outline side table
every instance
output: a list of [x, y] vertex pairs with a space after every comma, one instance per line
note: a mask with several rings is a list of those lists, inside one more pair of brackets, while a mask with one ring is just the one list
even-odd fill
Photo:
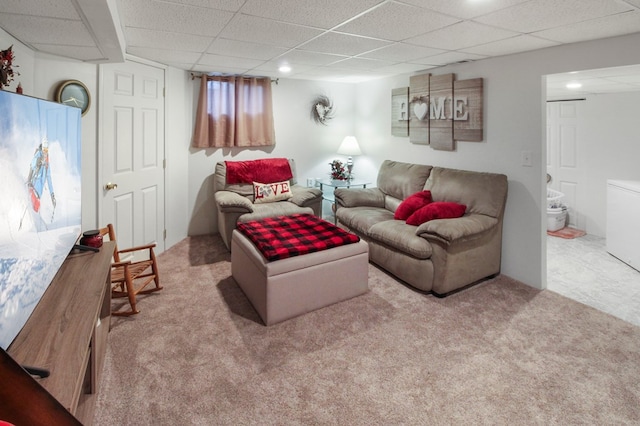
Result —
[[[368, 181], [355, 179], [347, 180], [318, 179], [317, 179], [316, 182], [323, 194], [323, 199], [332, 203], [332, 210], [334, 214], [334, 224], [337, 224], [337, 219], [335, 215], [335, 197], [334, 193], [336, 188], [349, 188], [353, 187], [356, 188], [360, 187], [365, 188], [372, 183]], [[326, 193], [324, 191], [324, 186], [334, 188], [333, 191]]]

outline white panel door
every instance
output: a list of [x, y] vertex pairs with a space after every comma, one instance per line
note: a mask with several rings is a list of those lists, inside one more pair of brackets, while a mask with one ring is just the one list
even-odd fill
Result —
[[565, 194], [562, 202], [568, 206], [568, 226], [584, 230], [586, 222], [580, 205], [585, 202], [586, 178], [586, 173], [581, 156], [580, 137], [578, 129], [578, 118], [584, 101], [566, 101], [562, 102], [547, 102], [547, 173], [553, 178], [548, 186]]
[[99, 177], [101, 196], [99, 200], [99, 219], [101, 227], [111, 222], [115, 225], [119, 248], [124, 248], [156, 242], [158, 253], [164, 251], [164, 69], [133, 62], [126, 62], [121, 64], [100, 64], [101, 101], [100, 106], [100, 170]]

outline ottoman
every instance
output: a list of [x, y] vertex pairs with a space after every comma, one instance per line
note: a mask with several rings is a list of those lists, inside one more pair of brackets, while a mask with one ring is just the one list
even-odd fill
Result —
[[236, 229], [232, 232], [231, 251], [232, 275], [266, 325], [271, 325], [338, 302], [366, 293], [368, 289], [368, 244], [362, 240], [353, 243], [301, 255], [273, 261], [268, 261], [250, 239]]

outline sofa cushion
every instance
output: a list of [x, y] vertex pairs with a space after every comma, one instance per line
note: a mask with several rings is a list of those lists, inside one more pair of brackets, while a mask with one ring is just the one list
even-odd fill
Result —
[[418, 209], [412, 214], [409, 217], [406, 221], [407, 224], [416, 226], [434, 219], [443, 219], [458, 218], [463, 216], [466, 210], [466, 206], [464, 205], [452, 202], [433, 202]]
[[380, 168], [377, 180], [377, 187], [384, 193], [398, 199], [403, 200], [415, 193], [423, 189], [426, 181], [430, 174], [432, 166], [406, 163], [388, 160], [385, 160]]
[[337, 219], [343, 224], [355, 232], [362, 235], [367, 235], [371, 227], [377, 223], [383, 221], [393, 221], [393, 213], [386, 209], [378, 207], [353, 207], [351, 208], [339, 208], [336, 213]]
[[467, 213], [475, 213], [487, 215], [493, 217], [497, 217], [501, 214], [505, 204], [508, 183], [506, 175], [482, 172], [478, 172], [434, 167], [424, 189], [430, 189], [434, 201], [449, 201], [467, 205]]
[[367, 237], [413, 257], [420, 259], [429, 259], [432, 254], [432, 247], [429, 241], [415, 234], [416, 228], [408, 225], [401, 221], [395, 220], [390, 220], [377, 223], [370, 227]]
[[290, 215], [298, 213], [306, 213], [313, 214], [314, 212], [311, 207], [302, 207], [290, 202], [279, 202], [275, 203], [253, 204], [253, 212], [244, 214], [238, 217], [238, 222], [245, 222], [262, 219], [270, 217], [285, 215]]
[[253, 182], [254, 190], [254, 203], [258, 204], [263, 203], [268, 203], [290, 199], [292, 196], [291, 188], [288, 180], [286, 181], [270, 183], [264, 184], [266, 183]]
[[432, 202], [431, 192], [427, 190], [424, 190], [411, 195], [406, 199], [400, 203], [394, 214], [394, 219], [406, 221], [415, 211], [424, 206]]

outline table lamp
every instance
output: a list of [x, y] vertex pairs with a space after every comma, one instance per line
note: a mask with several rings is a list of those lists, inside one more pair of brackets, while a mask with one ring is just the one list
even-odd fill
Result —
[[352, 157], [353, 156], [362, 154], [359, 145], [355, 136], [346, 136], [343, 140], [337, 152], [339, 154], [348, 156], [347, 164], [348, 176], [349, 179], [352, 179], [353, 160]]

